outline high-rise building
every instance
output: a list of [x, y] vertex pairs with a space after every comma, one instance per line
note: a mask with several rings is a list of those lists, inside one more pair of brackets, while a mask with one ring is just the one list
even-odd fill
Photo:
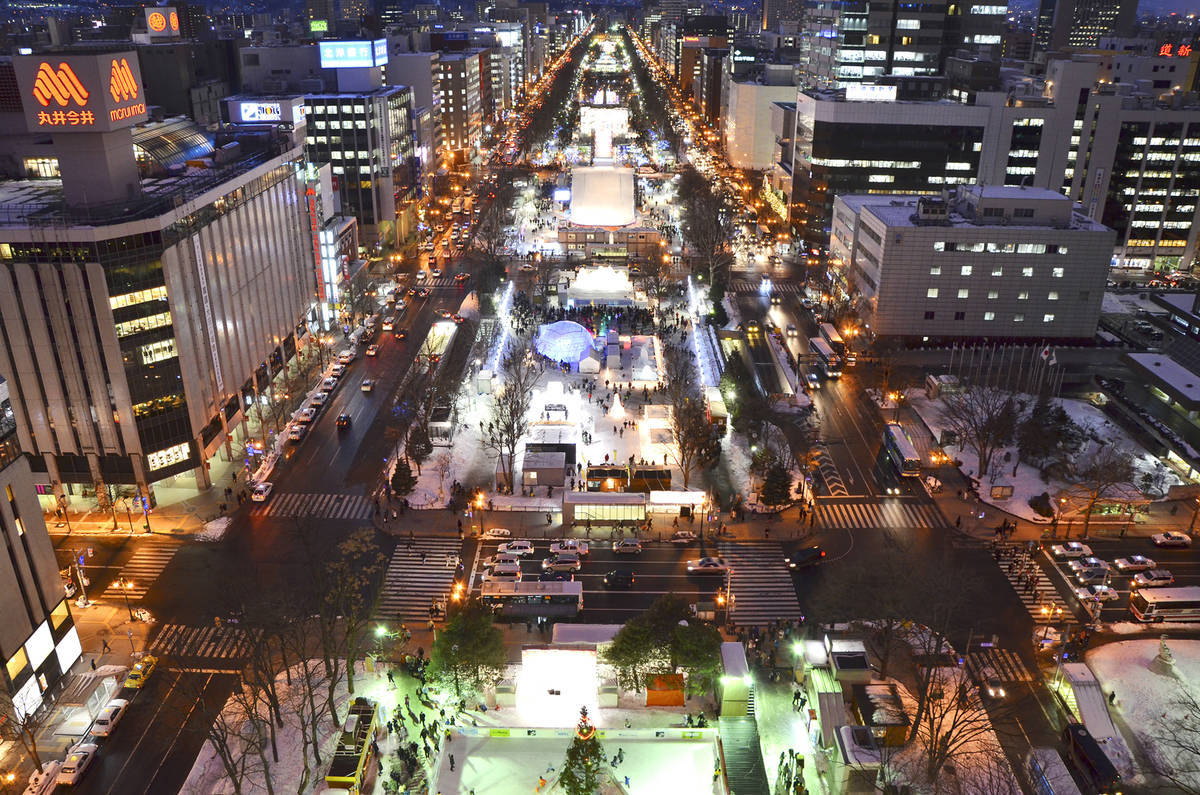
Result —
[[[215, 140], [195, 125], [182, 130], [183, 120], [149, 124], [136, 52], [36, 55], [14, 58], [26, 125], [52, 138], [60, 179], [0, 181], [0, 373], [8, 382], [21, 448], [31, 454], [34, 476], [56, 495], [78, 494], [110, 484], [126, 484], [153, 501], [153, 484], [172, 478], [179, 487], [208, 488], [208, 462], [301, 343], [314, 292], [308, 225], [297, 176], [303, 170], [302, 150], [285, 137], [270, 135]], [[61, 97], [70, 109], [53, 110], [58, 100], [37, 90], [47, 71], [73, 75], [78, 89]]]
[[443, 53], [439, 60], [439, 89], [441, 93], [442, 123], [442, 138], [445, 148], [453, 152], [467, 152], [479, 144], [482, 128], [482, 117], [483, 100], [481, 93], [481, 83], [487, 71], [481, 69], [480, 51]]
[[1039, 4], [1035, 40], [1040, 50], [1056, 50], [1068, 46], [1074, 48], [1096, 48], [1103, 37], [1132, 35], [1136, 22], [1138, 0], [1042, 0]]
[[855, 287], [867, 322], [875, 335], [917, 341], [986, 338], [1088, 341], [1096, 334], [1109, 266], [1114, 232], [1074, 209], [1069, 197], [1046, 189], [988, 185], [960, 187], [937, 197], [854, 195], [838, 197], [834, 213], [831, 260]]
[[768, 31], [778, 31], [781, 23], [788, 22], [800, 22], [804, 7], [802, 0], [763, 0], [762, 6], [763, 10], [761, 29]]
[[[23, 714], [32, 714], [40, 708], [47, 692], [55, 688], [81, 655], [81, 644], [65, 592], [54, 549], [45, 525], [28, 459], [22, 453], [16, 438], [16, 422], [7, 398], [0, 398], [0, 535], [5, 553], [0, 556], [0, 613], [5, 617], [0, 623], [0, 655], [5, 665], [4, 686], [15, 707]], [[0, 381], [0, 395], [7, 391]]]
[[722, 94], [723, 106], [721, 124], [725, 150], [730, 164], [739, 169], [768, 172], [772, 166], [776, 140], [770, 121], [772, 104], [794, 100], [796, 96], [792, 67], [785, 65], [765, 65], [758, 74], [735, 79], [729, 71], [725, 71]]

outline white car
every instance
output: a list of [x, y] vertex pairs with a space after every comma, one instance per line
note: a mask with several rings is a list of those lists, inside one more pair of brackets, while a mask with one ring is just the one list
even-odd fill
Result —
[[581, 556], [587, 556], [589, 553], [589, 546], [588, 542], [576, 539], [564, 539], [564, 540], [552, 543], [550, 546], [550, 552], [554, 555], [568, 553], [572, 553]]
[[79, 743], [70, 749], [67, 756], [63, 761], [57, 777], [57, 784], [71, 786], [79, 782], [91, 765], [98, 751], [98, 746], [92, 743]]
[[361, 391], [365, 393], [369, 393], [373, 391], [375, 383], [372, 379], [364, 379], [361, 383]]
[[255, 486], [251, 494], [251, 500], [257, 502], [266, 502], [273, 490], [273, 483], [264, 481]]
[[334, 377], [328, 377], [323, 380], [321, 387], [321, 390], [325, 392], [331, 392], [337, 387], [338, 379]]
[[1152, 543], [1160, 547], [1190, 547], [1192, 540], [1190, 535], [1176, 531], [1167, 531], [1163, 533], [1152, 535], [1151, 538]]
[[426, 278], [427, 273], [423, 270], [417, 270], [414, 277], [418, 280], [422, 280]]
[[110, 735], [125, 713], [129, 702], [124, 699], [117, 698], [109, 701], [96, 717], [90, 729], [90, 734], [97, 737], [106, 737]]
[[289, 426], [288, 435], [288, 439], [295, 442], [298, 442], [303, 440], [307, 434], [308, 426], [302, 423], [294, 423]]
[[1135, 572], [1148, 570], [1154, 568], [1156, 564], [1154, 560], [1142, 555], [1134, 555], [1127, 557], [1119, 558], [1114, 561], [1114, 565], [1119, 572]]
[[430, 270], [430, 275], [435, 278], [441, 277], [443, 271], [439, 268], [434, 268]]
[[330, 376], [334, 378], [339, 378], [344, 375], [346, 368], [345, 364], [337, 363], [329, 367]]
[[682, 545], [690, 544], [697, 539], [697, 535], [691, 531], [683, 530], [679, 530], [674, 533], [669, 541], [673, 544]]
[[482, 564], [484, 568], [491, 569], [498, 565], [512, 563], [519, 564], [522, 558], [520, 556], [508, 553], [497, 553], [484, 559]]
[[1110, 565], [1107, 562], [1093, 556], [1070, 561], [1069, 565], [1069, 569], [1073, 572], [1077, 573], [1085, 571], [1106, 571], [1110, 569]]
[[1079, 558], [1092, 556], [1092, 549], [1087, 545], [1077, 541], [1070, 541], [1063, 544], [1055, 545], [1051, 547], [1051, 554], [1057, 558]]
[[640, 540], [633, 538], [629, 538], [614, 542], [612, 548], [613, 554], [631, 554], [636, 555], [641, 553], [642, 547]]
[[525, 555], [532, 554], [534, 550], [532, 543], [526, 540], [516, 540], [500, 544], [497, 551], [501, 553], [506, 553], [524, 556]]
[[561, 572], [579, 572], [582, 566], [581, 560], [578, 555], [571, 553], [563, 553], [543, 560], [542, 564], [542, 569], [546, 571]]
[[507, 540], [511, 538], [511, 531], [503, 528], [492, 528], [485, 530], [482, 537], [489, 540]]
[[310, 423], [314, 420], [317, 413], [317, 409], [311, 406], [298, 411], [294, 418], [295, 422], [303, 424]]
[[350, 350], [340, 352], [338, 360], [341, 365], [348, 365], [355, 359], [356, 355], [354, 351]]
[[700, 559], [686, 560], [686, 568], [689, 573], [701, 573], [705, 574], [714, 573], [724, 574], [733, 570], [723, 558], [715, 557], [705, 557]]
[[323, 406], [328, 398], [328, 393], [324, 392], [316, 392], [310, 400], [310, 406], [317, 407]]
[[1076, 597], [1082, 602], [1089, 602], [1094, 600], [1098, 600], [1104, 602], [1115, 600], [1119, 598], [1119, 594], [1116, 590], [1109, 586], [1101, 584], [1097, 584], [1075, 589]]
[[1174, 583], [1174, 578], [1170, 571], [1162, 569], [1153, 569], [1136, 574], [1132, 579], [1131, 586], [1135, 588], [1148, 588], [1169, 586]]

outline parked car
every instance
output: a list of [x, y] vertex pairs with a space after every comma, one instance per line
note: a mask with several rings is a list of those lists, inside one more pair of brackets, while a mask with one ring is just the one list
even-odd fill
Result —
[[125, 688], [136, 689], [140, 689], [148, 678], [155, 670], [157, 666], [157, 658], [154, 656], [147, 655], [134, 664], [127, 675], [123, 685]]
[[482, 564], [484, 568], [492, 568], [500, 564], [519, 564], [522, 558], [518, 555], [507, 553], [497, 553], [484, 559]]
[[330, 366], [329, 371], [330, 375], [335, 378], [339, 378], [344, 375], [346, 368], [344, 364], [336, 363]]
[[345, 350], [340, 353], [338, 359], [339, 364], [344, 366], [350, 364], [356, 357], [354, 350]]
[[634, 573], [628, 570], [614, 570], [605, 574], [603, 581], [606, 588], [614, 589], [622, 589], [626, 590], [630, 589], [634, 586], [636, 579]]
[[1148, 588], [1168, 586], [1174, 583], [1174, 577], [1168, 570], [1162, 569], [1151, 569], [1137, 574], [1132, 578], [1131, 587], [1136, 588]]
[[1133, 572], [1144, 571], [1155, 567], [1155, 561], [1143, 555], [1133, 555], [1128, 557], [1118, 558], [1114, 561], [1114, 565], [1117, 570], [1123, 572]]
[[252, 491], [251, 496], [251, 501], [262, 502], [266, 502], [273, 490], [273, 483], [265, 481], [256, 485]]
[[636, 555], [641, 553], [643, 548], [640, 540], [633, 538], [619, 540], [613, 543], [612, 549], [615, 554], [621, 554]]
[[288, 437], [289, 441], [298, 442], [303, 440], [307, 434], [308, 429], [308, 425], [301, 423], [294, 423], [289, 426]]
[[1152, 543], [1160, 547], [1189, 547], [1192, 542], [1191, 536], [1182, 532], [1174, 531], [1166, 531], [1160, 534], [1156, 534], [1151, 536]]
[[1070, 541], [1063, 544], [1059, 544], [1051, 546], [1051, 553], [1054, 557], [1067, 559], [1074, 558], [1078, 558], [1092, 556], [1092, 549], [1087, 545], [1077, 541]]
[[56, 780], [59, 785], [73, 786], [81, 780], [94, 761], [99, 749], [97, 745], [93, 743], [81, 742], [72, 747], [63, 761]]
[[542, 570], [555, 571], [577, 572], [581, 570], [582, 564], [580, 557], [573, 553], [563, 553], [547, 558], [542, 561]]
[[486, 530], [485, 530], [482, 536], [484, 539], [495, 540], [507, 540], [511, 538], [511, 531], [504, 528], [491, 528]]
[[111, 699], [95, 718], [89, 732], [92, 736], [101, 737], [106, 737], [110, 735], [125, 713], [129, 703], [126, 699]]
[[695, 533], [685, 530], [675, 531], [670, 540], [671, 544], [684, 545], [689, 544], [696, 541], [697, 537]]
[[582, 557], [589, 555], [589, 546], [588, 542], [576, 539], [564, 539], [550, 544], [550, 552], [553, 554], [573, 553]]
[[332, 392], [336, 387], [339, 379], [332, 377], [327, 377], [322, 382], [321, 389], [325, 392]]
[[318, 408], [324, 405], [324, 404], [328, 398], [328, 393], [324, 392], [316, 392], [310, 400], [310, 406]]
[[516, 540], [500, 544], [498, 548], [498, 552], [519, 555], [525, 555], [532, 554], [534, 550], [532, 543], [527, 540]]
[[504, 563], [502, 564], [497, 564], [484, 574], [484, 581], [497, 581], [518, 582], [522, 578], [519, 564], [513, 563]]

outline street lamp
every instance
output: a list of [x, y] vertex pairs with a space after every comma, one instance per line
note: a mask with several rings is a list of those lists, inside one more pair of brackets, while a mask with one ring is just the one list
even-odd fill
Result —
[[135, 619], [129, 599], [129, 591], [134, 587], [134, 583], [126, 578], [121, 578], [118, 583], [125, 601], [129, 615], [130, 620], [134, 621]]

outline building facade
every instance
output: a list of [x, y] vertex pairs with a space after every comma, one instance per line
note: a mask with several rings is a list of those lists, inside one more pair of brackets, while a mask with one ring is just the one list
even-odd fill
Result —
[[874, 335], [916, 341], [963, 339], [1091, 340], [1096, 330], [1111, 257], [1113, 232], [1074, 209], [1069, 197], [1045, 189], [996, 186], [965, 186], [939, 197], [887, 196], [839, 196], [836, 203], [830, 258], [859, 295], [859, 310]]

